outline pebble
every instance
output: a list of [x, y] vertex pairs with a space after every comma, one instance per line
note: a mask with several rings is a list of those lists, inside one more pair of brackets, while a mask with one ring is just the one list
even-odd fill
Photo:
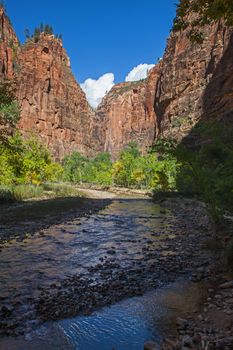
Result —
[[159, 349], [158, 345], [154, 342], [153, 341], [149, 341], [145, 343], [144, 346], [144, 350], [159, 350]]
[[219, 288], [224, 289], [233, 288], [233, 280], [231, 281], [229, 281], [224, 283], [219, 286]]

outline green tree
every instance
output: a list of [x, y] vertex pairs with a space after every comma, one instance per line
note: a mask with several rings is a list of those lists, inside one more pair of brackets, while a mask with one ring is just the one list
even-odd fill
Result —
[[[189, 28], [188, 34], [191, 40], [202, 42], [203, 38], [201, 31], [201, 27], [207, 24], [223, 19], [227, 26], [233, 26], [233, 0], [181, 0], [177, 6], [177, 12], [173, 27], [174, 30], [181, 30]], [[193, 16], [190, 15], [193, 14]]]
[[24, 141], [19, 133], [15, 133], [15, 135], [9, 138], [8, 143], [9, 143], [8, 147], [0, 146], [0, 184], [25, 184], [25, 183], [37, 185], [47, 181], [55, 181], [61, 178], [63, 170], [61, 165], [53, 162], [51, 156], [48, 151], [39, 140], [34, 134]]
[[30, 39], [30, 32], [28, 28], [26, 28], [24, 32], [26, 39], [26, 41]]
[[74, 182], [78, 183], [83, 181], [84, 167], [87, 160], [81, 154], [77, 152], [73, 152], [70, 156], [66, 156], [63, 161], [64, 171], [64, 180], [67, 181]]
[[20, 115], [20, 110], [15, 95], [15, 87], [13, 83], [9, 81], [4, 81], [0, 83], [0, 144], [7, 146], [8, 142], [8, 138], [10, 134], [12, 134], [13, 131], [19, 119]]

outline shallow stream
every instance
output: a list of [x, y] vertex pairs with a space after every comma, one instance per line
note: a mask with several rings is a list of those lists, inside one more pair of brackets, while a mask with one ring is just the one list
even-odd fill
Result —
[[[159, 341], [162, 335], [162, 320], [168, 317], [171, 310], [163, 301], [163, 290], [144, 292], [160, 285], [160, 281], [150, 272], [168, 256], [172, 255], [167, 244], [167, 240], [174, 240], [174, 224], [175, 220], [169, 212], [161, 211], [160, 207], [147, 198], [125, 198], [115, 200], [103, 210], [96, 214], [59, 225], [54, 225], [33, 235], [28, 234], [23, 240], [19, 237], [7, 243], [1, 253], [0, 266], [0, 300], [2, 305], [6, 305], [14, 320], [18, 319], [20, 329], [20, 321], [25, 320], [26, 335], [15, 338], [7, 337], [0, 339], [0, 350], [58, 349], [89, 350], [124, 350], [128, 349], [135, 350], [143, 349], [143, 343], [150, 338]], [[125, 284], [139, 284], [142, 296], [126, 298], [132, 294], [129, 287], [125, 296], [118, 293], [122, 301], [112, 300], [111, 305], [90, 313], [89, 317], [82, 315], [36, 326], [37, 322], [34, 304], [44, 289], [61, 288], [59, 283], [74, 276], [81, 276], [86, 279], [91, 279], [92, 284], [108, 284], [109, 291], [120, 272], [124, 274]]]

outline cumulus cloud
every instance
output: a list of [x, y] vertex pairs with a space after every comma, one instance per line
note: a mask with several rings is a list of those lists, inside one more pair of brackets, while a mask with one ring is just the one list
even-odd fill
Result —
[[96, 108], [100, 103], [102, 99], [109, 90], [113, 87], [114, 83], [114, 74], [112, 73], [107, 73], [103, 75], [98, 79], [97, 80], [89, 78], [90, 79], [85, 80], [85, 82], [81, 84], [81, 87], [86, 94], [88, 101], [93, 108]]
[[[114, 85], [114, 73], [107, 73], [96, 79], [92, 79], [90, 78], [84, 81], [81, 85], [81, 87], [85, 93], [87, 97], [89, 103], [94, 109], [100, 104], [102, 99], [105, 95]], [[126, 82], [135, 81], [141, 80], [146, 78], [150, 69], [154, 67], [154, 64], [140, 64], [133, 68], [128, 74], [125, 79]]]
[[139, 64], [139, 65], [133, 68], [128, 74], [125, 79], [126, 82], [135, 81], [141, 80], [146, 78], [150, 69], [154, 67], [154, 64]]

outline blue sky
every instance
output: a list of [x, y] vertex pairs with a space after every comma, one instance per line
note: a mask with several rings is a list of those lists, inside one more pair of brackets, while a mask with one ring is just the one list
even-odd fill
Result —
[[56, 0], [41, 0], [37, 1], [27, 0], [5, 0], [7, 10], [19, 38], [23, 43], [25, 27], [32, 30], [41, 22], [51, 24], [57, 33], [62, 33], [64, 45], [71, 59], [72, 69], [77, 80], [81, 82], [88, 78], [96, 79], [105, 73], [112, 72], [115, 76], [115, 82], [123, 81], [131, 69], [141, 63], [155, 63], [163, 53], [175, 13], [175, 0]]

